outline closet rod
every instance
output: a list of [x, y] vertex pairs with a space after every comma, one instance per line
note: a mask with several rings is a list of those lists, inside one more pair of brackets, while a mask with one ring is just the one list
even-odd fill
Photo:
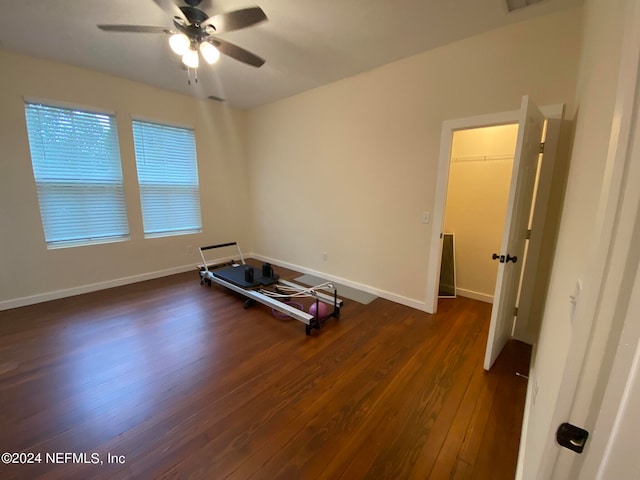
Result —
[[497, 155], [475, 156], [460, 156], [451, 158], [451, 162], [461, 162], [459, 163], [468, 162], [475, 162], [498, 161], [513, 160], [514, 156], [513, 153], [509, 155]]

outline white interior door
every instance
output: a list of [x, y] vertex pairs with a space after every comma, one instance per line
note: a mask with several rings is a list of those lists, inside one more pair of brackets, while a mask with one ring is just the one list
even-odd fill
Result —
[[[640, 462], [637, 455], [640, 388], [640, 192], [640, 93], [640, 3], [631, 0], [623, 7], [625, 23], [615, 105], [608, 149], [595, 224], [590, 240], [593, 244], [589, 251], [584, 279], [584, 288], [575, 300], [570, 341], [566, 346], [566, 353], [557, 349], [553, 353], [566, 359], [537, 479], [557, 479], [572, 478], [606, 480], [640, 478]], [[569, 422], [590, 432], [584, 452], [580, 455], [559, 446], [555, 440], [555, 431], [561, 422]]]
[[524, 96], [521, 104], [518, 135], [513, 165], [512, 176], [501, 249], [498, 255], [499, 265], [494, 296], [494, 300], [484, 364], [486, 370], [490, 369], [511, 335], [512, 327], [523, 263], [523, 257], [530, 215], [544, 126], [545, 117], [528, 96]]

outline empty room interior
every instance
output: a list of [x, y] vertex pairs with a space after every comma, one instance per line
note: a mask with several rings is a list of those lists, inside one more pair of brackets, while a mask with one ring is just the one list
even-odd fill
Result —
[[0, 453], [1, 478], [432, 479], [631, 479], [640, 476], [640, 462], [630, 450], [637, 440], [640, 342], [640, 281], [635, 277], [640, 258], [639, 133], [637, 126], [640, 49], [640, 7], [635, 0], [526, 0], [358, 2], [163, 0], [88, 2], [53, 0], [46, 2], [1, 2], [0, 31]]

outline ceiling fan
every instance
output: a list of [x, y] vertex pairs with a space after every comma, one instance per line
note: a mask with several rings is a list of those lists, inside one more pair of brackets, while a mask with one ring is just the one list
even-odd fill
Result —
[[169, 43], [172, 50], [181, 57], [183, 65], [194, 70], [199, 66], [199, 53], [206, 62], [210, 64], [216, 63], [222, 53], [243, 63], [257, 68], [266, 63], [264, 59], [243, 48], [214, 36], [215, 34], [229, 32], [251, 26], [267, 20], [267, 16], [261, 8], [256, 6], [210, 16], [198, 8], [203, 0], [176, 0], [177, 4], [170, 0], [153, 0], [157, 5], [173, 14], [173, 23], [175, 30], [158, 26], [130, 25], [97, 25], [101, 30], [109, 32], [143, 33], [162, 34], [169, 35]]

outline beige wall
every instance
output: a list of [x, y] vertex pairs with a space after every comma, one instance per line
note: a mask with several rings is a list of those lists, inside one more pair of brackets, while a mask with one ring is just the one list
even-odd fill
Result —
[[[0, 297], [0, 307], [8, 307], [38, 299], [49, 298], [45, 294], [62, 290], [68, 293], [93, 284], [104, 286], [126, 279], [132, 280], [142, 276], [175, 271], [198, 263], [197, 250], [188, 255], [186, 247], [236, 240], [249, 247], [248, 188], [244, 149], [245, 126], [244, 113], [225, 108], [210, 101], [202, 101], [90, 71], [19, 55], [0, 50], [0, 106]], [[31, 164], [25, 121], [23, 97], [33, 97], [116, 112], [131, 236], [131, 241], [103, 245], [47, 250], [44, 240]], [[195, 127], [199, 169], [203, 233], [145, 240], [143, 234], [130, 120], [134, 116]]]
[[501, 246], [518, 128], [516, 124], [477, 129], [463, 130], [454, 132], [451, 154], [451, 162], [445, 214], [445, 231], [455, 233], [456, 281], [458, 294], [486, 301], [492, 301], [497, 273], [498, 262], [491, 259], [492, 253], [501, 251]]
[[587, 0], [585, 5], [584, 36], [581, 51], [576, 100], [578, 111], [574, 141], [561, 220], [539, 340], [533, 354], [531, 386], [537, 393], [531, 403], [524, 441], [523, 478], [536, 478], [545, 445], [552, 440], [550, 433], [558, 426], [550, 424], [560, 386], [568, 348], [572, 336], [569, 298], [573, 293], [577, 281], [584, 273], [589, 261], [587, 253], [594, 238], [594, 223], [602, 182], [613, 117], [624, 20], [624, 0]]
[[[447, 119], [516, 109], [525, 93], [542, 105], [568, 102], [573, 98], [580, 36], [579, 9], [570, 10], [503, 28], [406, 59], [255, 110], [245, 114], [221, 106], [90, 71], [1, 51], [3, 74], [0, 78], [0, 143], [2, 150], [0, 185], [0, 302], [37, 297], [58, 291], [67, 291], [186, 268], [197, 262], [197, 256], [187, 254], [187, 247], [234, 239], [240, 241], [246, 251], [367, 286], [389, 298], [423, 308], [431, 225], [421, 224], [422, 211], [432, 211], [442, 122]], [[45, 246], [30, 161], [23, 109], [23, 96], [41, 98], [116, 111], [132, 239], [127, 242], [49, 251]], [[203, 222], [203, 234], [147, 240], [143, 238], [129, 117], [138, 116], [196, 127]]]
[[[560, 13], [513, 25], [430, 51], [249, 112], [248, 120], [254, 251], [261, 255], [371, 287], [386, 297], [424, 309], [431, 225], [421, 224], [422, 213], [433, 209], [442, 124], [444, 120], [518, 109], [523, 94], [529, 94], [539, 105], [569, 103], [574, 97], [580, 34], [580, 9], [569, 9]], [[329, 260], [323, 261], [322, 252], [327, 252]]]

